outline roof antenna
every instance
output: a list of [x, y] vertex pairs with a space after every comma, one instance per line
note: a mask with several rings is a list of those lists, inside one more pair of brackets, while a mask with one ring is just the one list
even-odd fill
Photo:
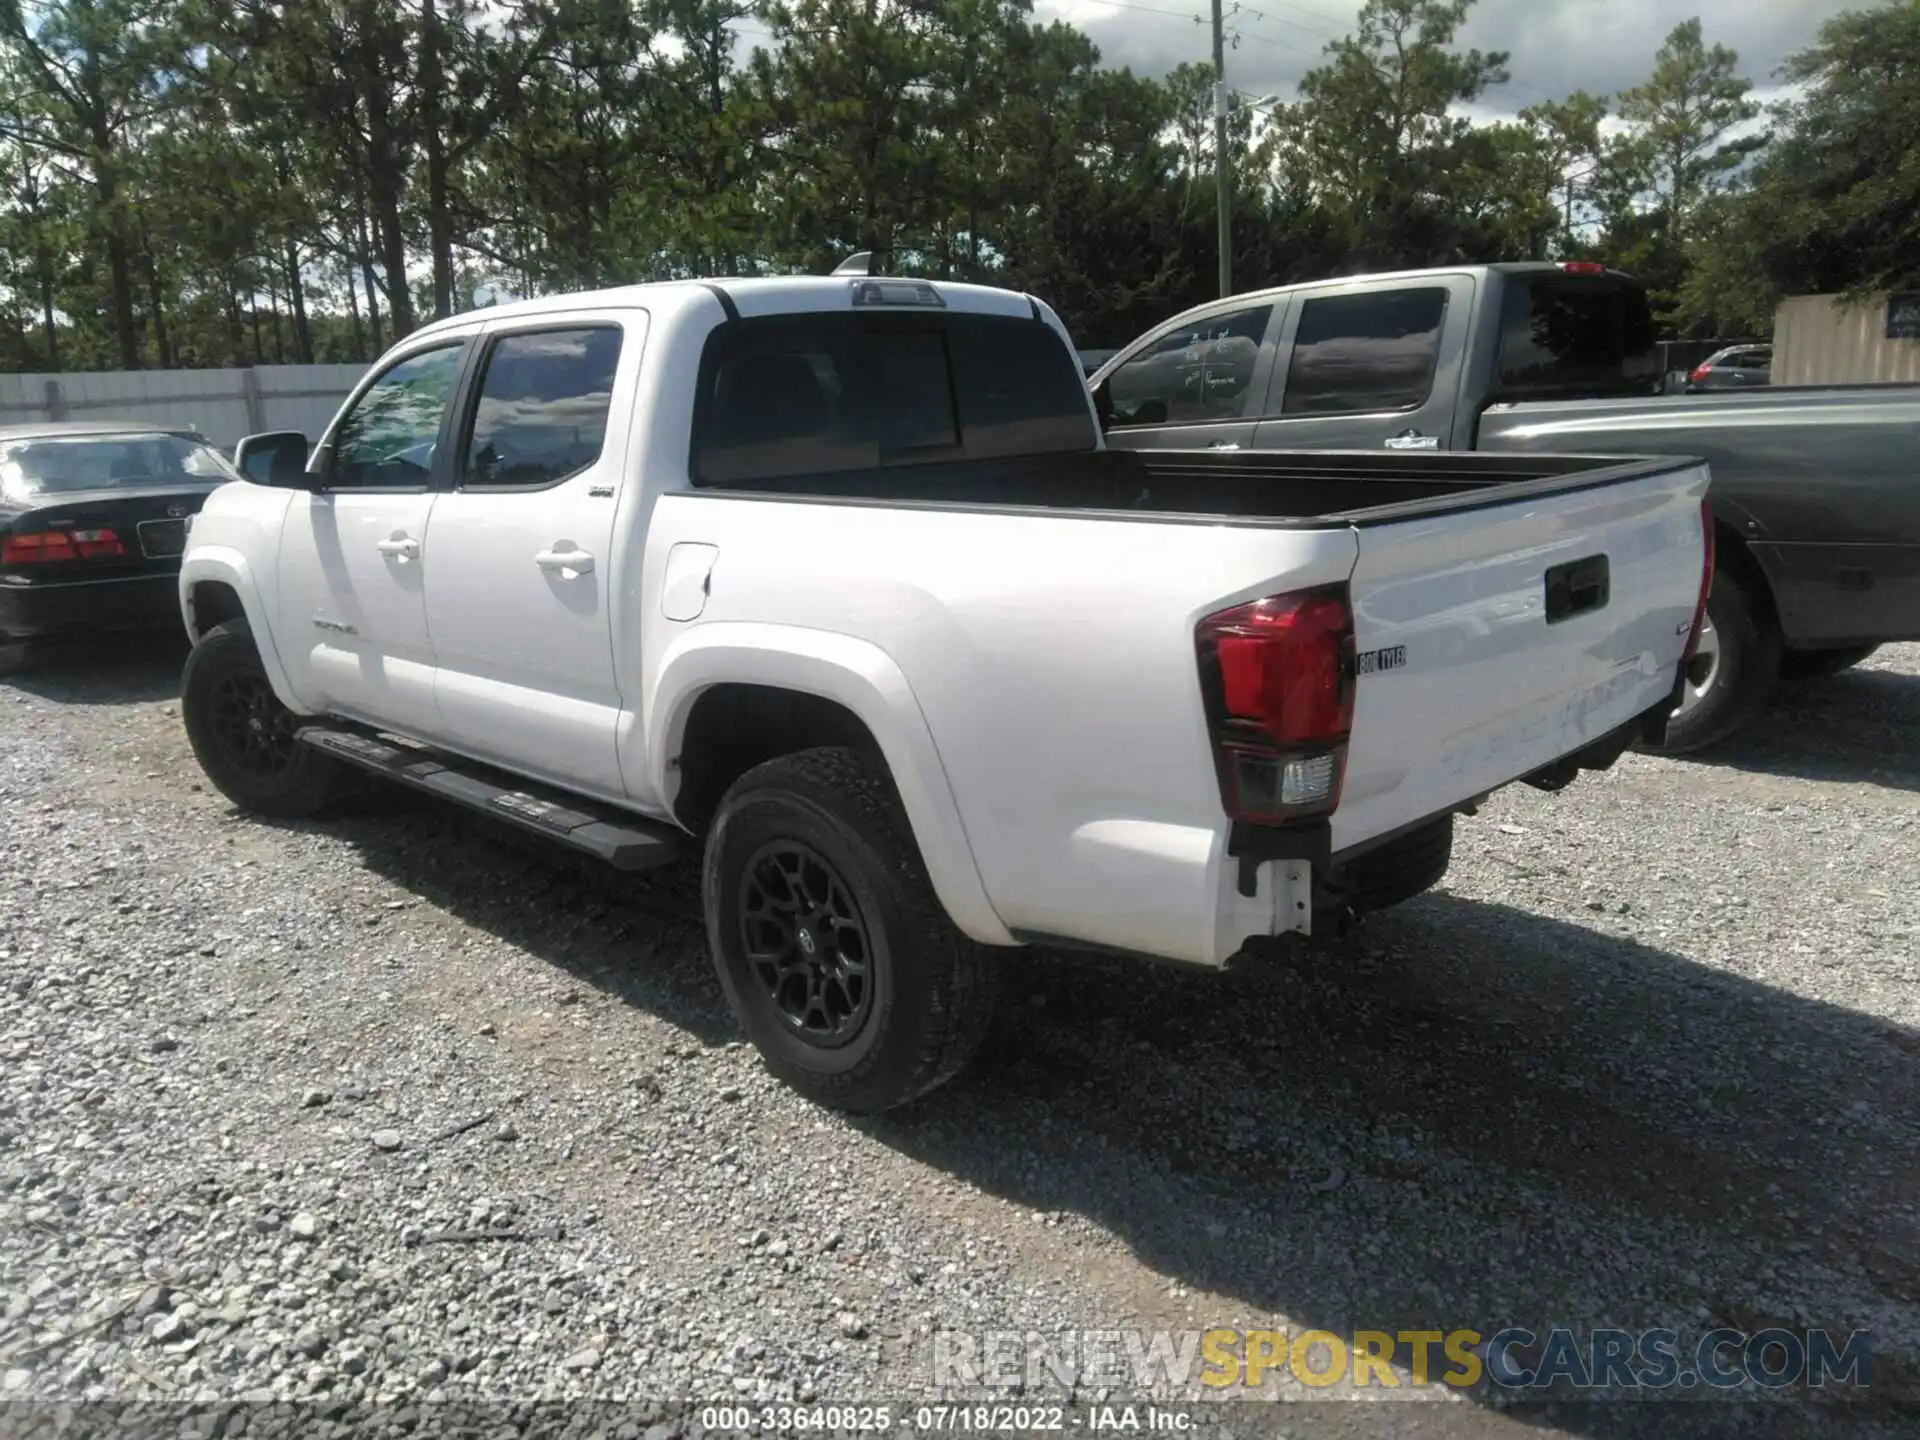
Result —
[[853, 254], [843, 261], [830, 272], [831, 276], [854, 275], [866, 276], [872, 274], [872, 251], [861, 251]]

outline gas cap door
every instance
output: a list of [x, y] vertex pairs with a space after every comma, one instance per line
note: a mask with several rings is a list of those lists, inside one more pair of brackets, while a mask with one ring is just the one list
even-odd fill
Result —
[[708, 596], [711, 571], [719, 553], [717, 546], [696, 542], [680, 542], [673, 545], [668, 553], [661, 595], [661, 609], [665, 618], [674, 621], [689, 621], [701, 615]]

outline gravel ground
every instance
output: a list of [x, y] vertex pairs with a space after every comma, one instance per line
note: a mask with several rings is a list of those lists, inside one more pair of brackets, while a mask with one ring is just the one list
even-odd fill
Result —
[[[1920, 1398], [1920, 647], [1904, 646], [1841, 678], [1790, 688], [1754, 735], [1695, 763], [1632, 758], [1556, 797], [1516, 788], [1461, 825], [1449, 881], [1336, 946], [1215, 976], [1088, 958], [1018, 957], [1014, 1000], [982, 1074], [905, 1115], [858, 1123], [813, 1109], [770, 1081], [735, 1033], [705, 959], [690, 873], [633, 881], [539, 849], [424, 801], [378, 796], [316, 826], [242, 820], [200, 781], [177, 720], [178, 651], [98, 653], [0, 684], [0, 1376], [5, 1398], [321, 1399], [331, 1404], [596, 1396], [899, 1401], [927, 1394], [931, 1331], [1290, 1325], [1294, 1328], [1803, 1325], [1875, 1331], [1877, 1391]], [[1911, 1417], [1883, 1404], [1845, 1412], [1628, 1404], [1527, 1411], [1478, 1394], [1447, 1405], [1254, 1407], [1229, 1416], [1239, 1430], [1422, 1436], [1896, 1432]]]

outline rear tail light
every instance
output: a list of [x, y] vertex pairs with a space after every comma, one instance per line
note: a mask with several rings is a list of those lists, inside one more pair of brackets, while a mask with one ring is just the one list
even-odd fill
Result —
[[75, 530], [72, 534], [81, 558], [107, 558], [123, 556], [125, 551], [116, 533], [110, 529]]
[[1710, 363], [1703, 362], [1690, 372], [1689, 379], [1691, 383], [1704, 383], [1712, 371]]
[[1252, 824], [1279, 824], [1325, 816], [1338, 805], [1354, 702], [1355, 638], [1347, 586], [1337, 585], [1266, 598], [1209, 615], [1197, 626], [1196, 639], [1201, 680], [1223, 803], [1231, 819]]
[[116, 533], [112, 529], [101, 528], [67, 531], [56, 531], [8, 536], [0, 545], [0, 563], [15, 565], [119, 557], [126, 553]]
[[1713, 515], [1707, 501], [1703, 500], [1700, 507], [1703, 545], [1703, 567], [1695, 612], [1682, 660], [1683, 667], [1693, 659], [1701, 640], [1714, 573], [1716, 545]]
[[45, 533], [8, 536], [0, 545], [0, 563], [15, 565], [73, 560], [79, 558], [78, 548], [71, 534], [67, 532], [49, 532]]

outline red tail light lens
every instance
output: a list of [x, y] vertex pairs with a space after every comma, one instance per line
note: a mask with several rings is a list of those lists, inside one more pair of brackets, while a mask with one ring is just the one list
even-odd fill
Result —
[[1711, 365], [1703, 362], [1690, 372], [1689, 380], [1693, 383], [1703, 383], [1711, 373]]
[[1714, 519], [1708, 502], [1703, 500], [1700, 507], [1703, 543], [1703, 568], [1695, 612], [1682, 660], [1683, 667], [1692, 660], [1698, 648], [1703, 630], [1714, 573], [1716, 549]]
[[1270, 824], [1325, 815], [1337, 805], [1353, 708], [1355, 665], [1352, 613], [1346, 586], [1340, 585], [1271, 597], [1218, 612], [1199, 623], [1196, 636], [1200, 673], [1225, 809], [1235, 820]]
[[68, 530], [9, 536], [0, 542], [0, 563], [14, 565], [119, 557], [126, 553], [116, 533], [111, 528]]
[[79, 552], [71, 534], [66, 532], [50, 532], [46, 533], [8, 536], [0, 545], [0, 563], [16, 565], [72, 560], [79, 558]]

